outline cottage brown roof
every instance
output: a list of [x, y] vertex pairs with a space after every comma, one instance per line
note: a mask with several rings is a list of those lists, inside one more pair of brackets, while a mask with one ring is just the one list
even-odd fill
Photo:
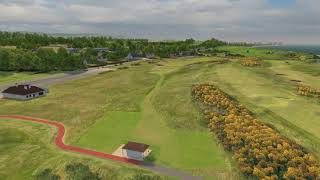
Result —
[[150, 146], [142, 143], [132, 142], [129, 141], [122, 149], [130, 150], [140, 152], [145, 152], [148, 148]]
[[19, 95], [26, 95], [34, 93], [36, 93], [44, 91], [45, 90], [36, 86], [28, 85], [14, 85], [16, 86], [12, 86], [1, 92], [4, 93]]

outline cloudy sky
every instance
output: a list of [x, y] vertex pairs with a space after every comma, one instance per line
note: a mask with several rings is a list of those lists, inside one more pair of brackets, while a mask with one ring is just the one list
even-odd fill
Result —
[[288, 43], [320, 44], [320, 0], [54, 0], [0, 0], [0, 30], [5, 31], [27, 31], [53, 33], [84, 33], [108, 35], [120, 37], [129, 37], [159, 39], [183, 39], [191, 37], [199, 39], [203, 39], [214, 37], [230, 41], [280, 41]]

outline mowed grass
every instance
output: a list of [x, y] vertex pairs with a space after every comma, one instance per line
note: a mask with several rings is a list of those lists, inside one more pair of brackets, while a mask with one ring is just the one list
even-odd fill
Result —
[[42, 73], [24, 72], [6, 72], [0, 71], [0, 85], [3, 84], [13, 83], [18, 82], [25, 81], [38, 78], [42, 78], [54, 75], [62, 75], [63, 73], [56, 72], [48, 73]]
[[[150, 144], [156, 159], [155, 163], [192, 172], [207, 176], [210, 180], [218, 177], [227, 178], [235, 174], [228, 154], [224, 153], [223, 148], [217, 143], [212, 135], [203, 125], [202, 116], [193, 105], [190, 94], [190, 85], [196, 81], [188, 81], [188, 77], [194, 76], [192, 71], [188, 74], [184, 81], [177, 85], [177, 92], [170, 93], [170, 87], [162, 86], [167, 83], [166, 79], [173, 73], [190, 64], [201, 61], [210, 61], [211, 59], [206, 58], [202, 59], [195, 59], [167, 60], [160, 62], [163, 66], [143, 62], [140, 66], [125, 65], [130, 68], [102, 74], [96, 76], [67, 82], [50, 87], [50, 92], [48, 96], [30, 101], [24, 101], [0, 100], [2, 106], [0, 114], [18, 114], [50, 119], [63, 122], [67, 128], [66, 142], [86, 148], [99, 150], [111, 153], [120, 145], [130, 140]], [[180, 127], [172, 126], [171, 122], [181, 118]], [[173, 113], [172, 106], [180, 107], [179, 113]], [[182, 97], [180, 101], [172, 96]], [[173, 87], [175, 82], [168, 81]], [[160, 106], [157, 102], [161, 102]]]
[[104, 116], [106, 111], [121, 111], [123, 110], [131, 112], [135, 111], [139, 111], [141, 102], [146, 95], [152, 88], [156, 82], [158, 77], [148, 73], [150, 67], [147, 66], [139, 69], [134, 68], [112, 72], [82, 79], [74, 80], [52, 86], [49, 87], [50, 92], [47, 96], [29, 101], [19, 101], [0, 99], [1, 108], [0, 109], [0, 114], [18, 114], [48, 119], [63, 122], [66, 126], [67, 130], [66, 139], [67, 143], [77, 142], [79, 138], [87, 129]]
[[28, 122], [24, 122], [11, 119], [0, 119], [0, 179], [7, 180], [30, 180], [35, 179], [35, 176], [47, 168], [53, 169], [53, 172], [60, 175], [62, 179], [66, 179], [65, 166], [69, 164], [78, 163], [82, 163], [88, 165], [93, 171], [98, 172], [103, 179], [117, 180], [121, 179], [125, 180], [137, 173], [151, 174], [150, 172], [123, 164], [121, 164], [106, 160], [102, 160], [69, 152], [62, 151], [55, 146], [54, 144], [56, 129], [48, 126]]
[[284, 79], [288, 81], [296, 80], [301, 81], [301, 84], [311, 86], [314, 88], [320, 89], [320, 64], [316, 63], [311, 63], [313, 64], [303, 62], [295, 61], [291, 61], [287, 63], [283, 61], [267, 61], [272, 65], [268, 68], [272, 71], [275, 72], [276, 75], [281, 76], [283, 80]]
[[[200, 61], [207, 61], [210, 59], [190, 59], [186, 60], [164, 61], [160, 63], [164, 66], [153, 65], [150, 71], [151, 75], [157, 76], [158, 80], [150, 92], [144, 98], [140, 103], [140, 109], [136, 112], [130, 112], [124, 107], [115, 111], [107, 111], [104, 117], [98, 120], [97, 123], [89, 128], [76, 144], [84, 147], [102, 150], [111, 153], [115, 150], [122, 144], [128, 141], [133, 141], [142, 142], [151, 145], [155, 159], [155, 163], [164, 165], [175, 168], [182, 169], [210, 177], [218, 176], [226, 178], [233, 175], [231, 164], [228, 159], [228, 155], [224, 153], [222, 148], [214, 139], [209, 131], [202, 126], [202, 117], [191, 101], [190, 90], [192, 82], [192, 72], [189, 73], [185, 81], [174, 85], [175, 81], [169, 83], [177, 89], [182, 89], [182, 91], [169, 93], [171, 88], [162, 85], [167, 83], [167, 77], [187, 65]], [[187, 106], [192, 108], [191, 112], [189, 108], [184, 109], [182, 108], [175, 114], [170, 113], [176, 111], [179, 106], [183, 107]], [[178, 128], [171, 125], [171, 121], [179, 125], [184, 128]], [[183, 117], [184, 121], [179, 122], [175, 122], [175, 120]], [[173, 96], [179, 96], [182, 102]], [[146, 68], [144, 67], [134, 67], [137, 68]]]
[[118, 148], [120, 144], [124, 144], [131, 140], [132, 131], [137, 124], [141, 117], [141, 113], [139, 112], [114, 111], [112, 112], [106, 112], [104, 116], [99, 120], [91, 127], [89, 129], [85, 134], [81, 136], [76, 144], [80, 146], [87, 147], [97, 150], [111, 153]]
[[[297, 141], [319, 156], [320, 136], [319, 122], [320, 106], [319, 101], [311, 98], [298, 96], [295, 91], [295, 84], [289, 80], [294, 77], [296, 71], [307, 82], [314, 84], [312, 78], [317, 78], [309, 73], [298, 71], [282, 61], [268, 61], [269, 66], [253, 68], [243, 67], [236, 60], [226, 64], [218, 64], [214, 62], [219, 59], [214, 58], [202, 58], [166, 60], [152, 64], [143, 62], [138, 66], [125, 65], [130, 68], [102, 74], [96, 76], [67, 82], [50, 87], [50, 94], [46, 97], [30, 101], [24, 101], [0, 100], [1, 105], [0, 114], [19, 114], [51, 119], [63, 122], [67, 127], [67, 133], [66, 142], [86, 148], [99, 150], [111, 153], [120, 145], [130, 140], [150, 144], [155, 158], [155, 163], [192, 172], [196, 174], [204, 175], [209, 179], [231, 179], [239, 177], [231, 159], [207, 129], [202, 115], [194, 104], [190, 95], [192, 85], [200, 83], [213, 83], [237, 99], [254, 113], [258, 119], [272, 125], [281, 133]], [[282, 72], [288, 76], [277, 75]], [[45, 161], [41, 158], [39, 162]]]

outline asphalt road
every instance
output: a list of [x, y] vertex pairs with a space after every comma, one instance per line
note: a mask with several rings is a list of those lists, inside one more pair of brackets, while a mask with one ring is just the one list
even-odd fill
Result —
[[99, 68], [91, 68], [87, 70], [81, 70], [69, 72], [62, 75], [54, 75], [43, 78], [34, 79], [25, 81], [21, 81], [9, 84], [0, 84], [0, 91], [4, 90], [5, 89], [10, 86], [14, 85], [15, 83], [22, 84], [29, 84], [41, 86], [47, 86], [53, 84], [60, 83], [69, 80], [77, 79], [90, 76], [99, 74], [99, 73], [112, 70], [111, 68], [107, 67], [101, 67]]

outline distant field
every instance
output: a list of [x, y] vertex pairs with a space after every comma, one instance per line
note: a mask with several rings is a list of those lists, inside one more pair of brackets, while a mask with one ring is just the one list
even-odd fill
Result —
[[[274, 60], [283, 59], [281, 60], [292, 59], [292, 57], [288, 56], [288, 51], [282, 50], [272, 49], [256, 48], [241, 46], [221, 46], [223, 47], [218, 47], [217, 50], [229, 51], [229, 52], [233, 53], [238, 54], [249, 57], [255, 57], [263, 59]], [[302, 56], [308, 56], [307, 54], [303, 53], [296, 53], [297, 55], [298, 56], [293, 59], [296, 59]]]
[[63, 73], [51, 72], [53, 73], [42, 73], [24, 72], [6, 72], [0, 71], [0, 85], [3, 84], [13, 83], [18, 82], [25, 81], [37, 78], [42, 78], [53, 75], [58, 75]]
[[[225, 64], [216, 63], [218, 56], [210, 58], [193, 58], [157, 61], [153, 63], [141, 62], [139, 66], [123, 65], [129, 68], [101, 74], [96, 76], [71, 81], [51, 86], [49, 96], [25, 102], [0, 99], [0, 114], [18, 114], [50, 119], [63, 122], [67, 128], [66, 142], [88, 148], [112, 153], [119, 145], [131, 140], [150, 144], [155, 157], [155, 163], [203, 175], [208, 179], [229, 179], [240, 178], [235, 164], [229, 154], [225, 152], [206, 127], [203, 117], [191, 100], [191, 85], [201, 83], [211, 83], [216, 85], [238, 100], [254, 113], [258, 119], [272, 125], [282, 134], [298, 142], [320, 157], [320, 123], [319, 119], [320, 111], [320, 104], [319, 100], [297, 95], [293, 79], [299, 79], [315, 87], [320, 86], [316, 73], [318, 69], [301, 62], [291, 60], [289, 64], [284, 61], [265, 61], [265, 66], [253, 68], [243, 66], [235, 60]], [[40, 164], [46, 158], [40, 158], [34, 162]], [[13, 149], [11, 153], [18, 153], [17, 149]], [[48, 165], [43, 163], [43, 167]], [[49, 132], [43, 131], [44, 134]]]

